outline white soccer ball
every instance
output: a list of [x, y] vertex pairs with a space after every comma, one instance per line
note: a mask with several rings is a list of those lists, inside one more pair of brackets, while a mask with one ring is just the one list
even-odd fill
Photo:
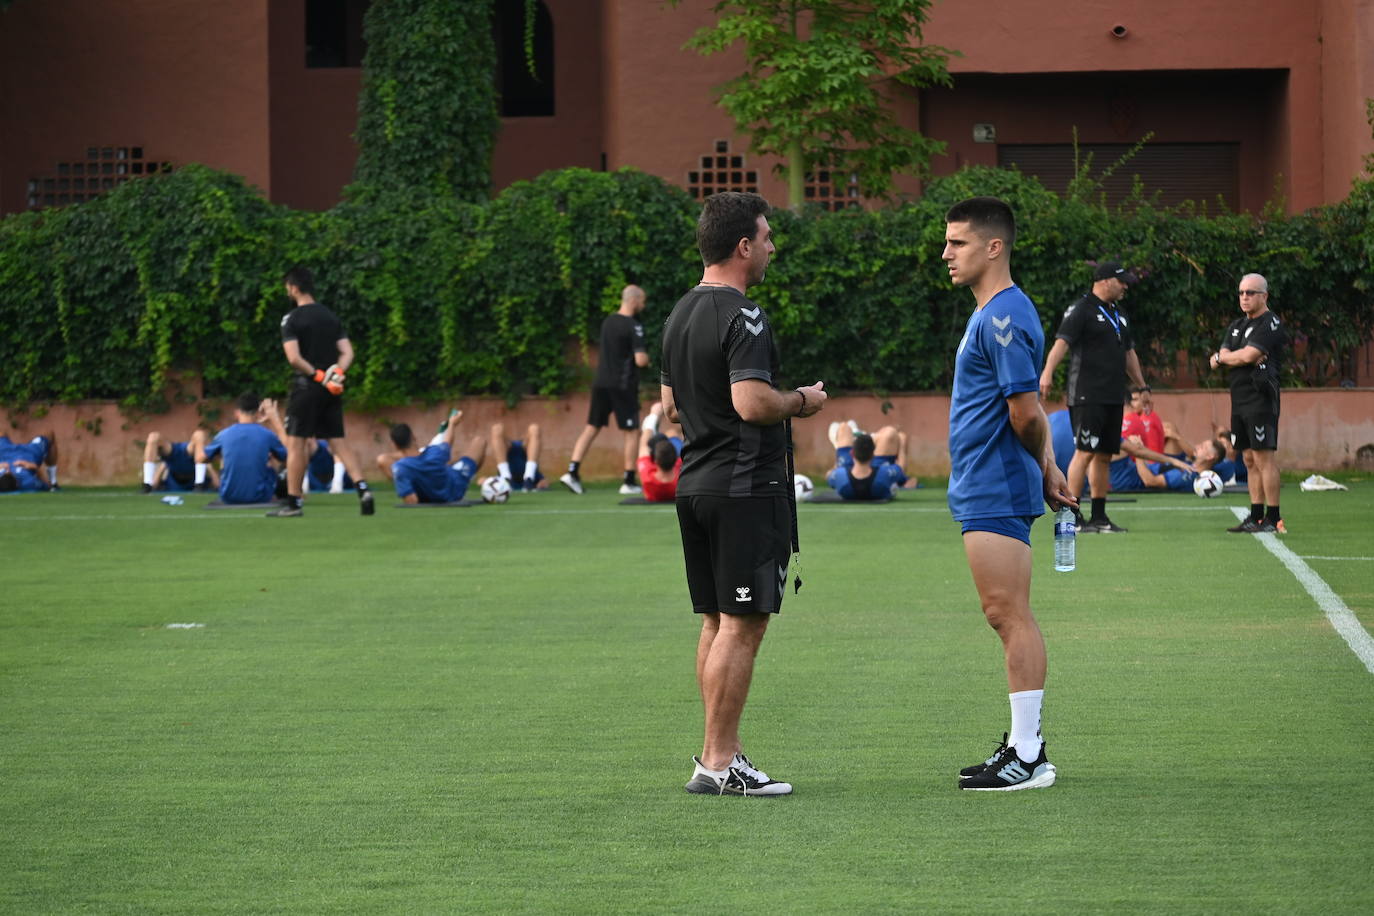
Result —
[[805, 475], [801, 474], [795, 474], [794, 480], [796, 500], [801, 501], [809, 501], [812, 497], [814, 489], [814, 485], [811, 479]]
[[1215, 471], [1209, 470], [1200, 471], [1193, 482], [1193, 489], [1196, 495], [1203, 498], [1211, 498], [1221, 495], [1224, 490], [1224, 483], [1219, 475]]
[[511, 492], [510, 484], [503, 478], [499, 476], [491, 476], [482, 480], [480, 489], [482, 498], [486, 503], [503, 503], [508, 500]]

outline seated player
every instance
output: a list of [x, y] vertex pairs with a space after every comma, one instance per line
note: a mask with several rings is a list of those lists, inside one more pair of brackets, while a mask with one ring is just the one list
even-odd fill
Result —
[[645, 500], [651, 502], [670, 502], [675, 500], [677, 483], [682, 464], [680, 453], [682, 446], [682, 438], [668, 433], [679, 430], [663, 417], [663, 408], [661, 402], [655, 402], [641, 428], [637, 462], [637, 469]]
[[469, 446], [470, 455], [465, 455], [451, 463], [452, 450], [462, 412], [455, 409], [430, 444], [422, 449], [416, 446], [412, 429], [404, 423], [393, 426], [389, 435], [397, 451], [378, 456], [378, 465], [386, 476], [394, 481], [397, 494], [406, 504], [459, 502], [463, 499], [469, 485], [485, 458], [486, 444], [480, 436], [473, 439]]
[[890, 498], [898, 488], [915, 486], [916, 482], [905, 474], [903, 467], [906, 456], [907, 435], [894, 426], [885, 426], [872, 435], [855, 431], [855, 422], [831, 424], [831, 438], [836, 450], [836, 467], [827, 474], [827, 482], [844, 500], [881, 500]]
[[498, 463], [498, 474], [510, 485], [512, 492], [530, 492], [547, 489], [548, 483], [539, 469], [538, 462], [541, 446], [541, 437], [539, 425], [532, 423], [527, 427], [525, 440], [507, 440], [503, 423], [497, 422], [491, 426], [491, 448], [494, 456], [505, 456]]
[[1167, 424], [1153, 408], [1152, 395], [1148, 388], [1143, 390], [1135, 390], [1131, 392], [1123, 414], [1123, 436], [1128, 425], [1137, 430], [1143, 445], [1154, 451], [1167, 454], [1177, 454], [1168, 448], [1166, 428]]
[[200, 450], [196, 460], [207, 463], [218, 457], [221, 461], [219, 496], [222, 503], [241, 505], [266, 503], [286, 494], [279, 472], [288, 457], [283, 443], [284, 429], [275, 401], [261, 400], [254, 394], [243, 394], [237, 400], [235, 407], [236, 423], [223, 430]]
[[1193, 463], [1146, 448], [1135, 435], [1122, 439], [1122, 452], [1115, 456], [1109, 468], [1111, 492], [1138, 492], [1155, 489], [1167, 489], [1177, 491], [1191, 491], [1193, 481], [1198, 471], [1212, 469], [1223, 453], [1219, 444], [1206, 439], [1196, 450]]
[[320, 438], [310, 441], [310, 452], [306, 472], [305, 486], [307, 490], [318, 492], [341, 493], [354, 487], [352, 479], [347, 473], [344, 463], [331, 453], [327, 439]]
[[1248, 483], [1248, 470], [1243, 459], [1243, 455], [1234, 448], [1234, 436], [1229, 428], [1213, 423], [1213, 438], [1225, 444], [1225, 459], [1230, 463], [1232, 470], [1232, 476], [1224, 479], [1226, 483]]
[[167, 442], [158, 431], [150, 432], [144, 448], [142, 493], [150, 493], [156, 490], [181, 492], [206, 490], [211, 486], [218, 488], [218, 474], [208, 463], [198, 462], [195, 457], [203, 451], [210, 438], [204, 429], [195, 429], [187, 441]]
[[0, 473], [0, 493], [58, 491], [57, 476], [58, 451], [54, 432], [36, 436], [26, 442], [16, 443], [7, 436], [0, 436], [0, 461], [5, 467]]

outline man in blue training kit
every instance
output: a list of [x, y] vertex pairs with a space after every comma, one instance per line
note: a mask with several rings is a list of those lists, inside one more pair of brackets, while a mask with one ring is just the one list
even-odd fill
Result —
[[409, 424], [395, 424], [389, 433], [397, 452], [378, 457], [378, 464], [383, 473], [394, 481], [397, 494], [406, 504], [427, 503], [448, 503], [461, 501], [485, 457], [486, 443], [480, 436], [473, 438], [468, 447], [469, 454], [452, 461], [452, 450], [462, 412], [455, 409], [439, 434], [424, 448], [417, 447]]
[[56, 482], [57, 447], [54, 433], [36, 436], [27, 442], [15, 443], [7, 436], [0, 435], [0, 493], [55, 491], [59, 489]]
[[1047, 499], [1053, 508], [1078, 504], [1054, 460], [1049, 424], [1039, 401], [1039, 378], [1044, 342], [1042, 324], [1033, 302], [1011, 281], [1010, 260], [1016, 225], [1010, 208], [997, 198], [981, 197], [960, 202], [947, 213], [946, 245], [942, 255], [954, 284], [971, 288], [977, 304], [956, 354], [949, 427], [951, 471], [948, 501], [953, 518], [961, 523], [966, 556], [987, 622], [996, 630], [1003, 644], [1011, 707], [1011, 732], [988, 760], [961, 770], [959, 788], [971, 790], [1012, 790], [1052, 786], [1056, 778], [1039, 731], [1047, 661], [1043, 639], [1030, 607], [1031, 558], [1030, 529]]
[[287, 450], [281, 440], [282, 426], [275, 402], [268, 400], [259, 400], [255, 394], [242, 394], [236, 402], [236, 423], [220, 432], [209, 444], [201, 448], [196, 460], [206, 464], [219, 455], [222, 462], [219, 491], [221, 503], [243, 505], [269, 502], [276, 498], [279, 478], [277, 470], [269, 463], [271, 458], [282, 464], [287, 461]]

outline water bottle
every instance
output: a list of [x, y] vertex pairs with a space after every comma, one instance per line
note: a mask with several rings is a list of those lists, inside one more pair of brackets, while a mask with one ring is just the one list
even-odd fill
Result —
[[168, 495], [161, 498], [161, 502], [170, 506], [178, 506], [183, 504], [183, 497], [176, 495]]
[[1076, 537], [1075, 518], [1072, 509], [1066, 506], [1059, 509], [1054, 515], [1054, 567], [1056, 571], [1066, 572], [1075, 570]]

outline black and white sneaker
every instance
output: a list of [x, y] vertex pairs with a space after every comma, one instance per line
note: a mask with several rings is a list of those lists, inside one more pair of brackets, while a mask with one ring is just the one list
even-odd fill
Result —
[[958, 785], [960, 789], [980, 791], [1009, 791], [1048, 787], [1054, 784], [1056, 777], [1056, 769], [1047, 759], [1044, 742], [1035, 761], [1029, 762], [1021, 760], [1014, 747], [1005, 746], [999, 755], [978, 774], [960, 779]]
[[562, 475], [559, 479], [561, 483], [574, 493], [580, 495], [584, 493], [584, 488], [579, 476], [573, 474], [569, 472]]
[[1261, 531], [1260, 524], [1251, 518], [1246, 518], [1236, 525], [1225, 530], [1229, 533], [1257, 533]]
[[789, 794], [793, 791], [791, 784], [772, 780], [767, 774], [755, 767], [747, 756], [741, 753], [735, 753], [730, 766], [743, 774], [761, 788], [749, 794], [761, 794], [778, 795]]
[[1007, 748], [1008, 733], [1004, 732], [1002, 740], [991, 756], [984, 761], [980, 763], [965, 767], [960, 772], [960, 780], [979, 775], [994, 764], [1001, 756]]
[[[726, 770], [724, 776], [717, 776], [703, 766], [698, 758], [694, 756], [695, 769], [692, 777], [686, 785], [685, 790], [692, 794], [746, 796], [777, 796], [791, 794], [792, 788], [790, 784], [773, 781], [750, 765], [747, 771], [732, 764]], [[761, 780], [750, 774], [761, 776]], [[735, 761], [741, 759], [737, 754]]]
[[375, 514], [375, 501], [371, 489], [363, 491], [360, 495], [360, 511], [362, 515], [369, 516]]

